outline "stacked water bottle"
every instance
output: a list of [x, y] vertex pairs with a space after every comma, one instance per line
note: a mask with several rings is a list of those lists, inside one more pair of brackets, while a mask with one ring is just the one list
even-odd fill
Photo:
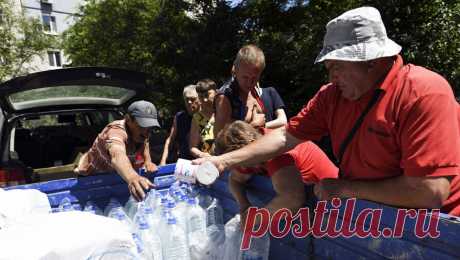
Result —
[[[141, 259], [167, 260], [178, 259], [222, 259], [231, 260], [268, 259], [269, 237], [265, 236], [261, 238], [252, 238], [251, 249], [243, 252], [239, 252], [239, 247], [241, 240], [241, 234], [238, 214], [224, 226], [223, 221], [223, 210], [218, 199], [199, 193], [196, 185], [176, 181], [166, 190], [150, 190], [144, 201], [138, 202], [131, 196], [124, 206], [115, 198], [111, 198], [106, 207], [102, 211], [93, 201], [89, 201], [83, 206], [83, 211], [116, 219], [123, 223], [132, 233]], [[66, 211], [75, 210], [75, 205], [71, 204], [69, 198], [64, 198], [60, 204], [57, 211]]]
[[[239, 260], [268, 259], [269, 236], [252, 240], [254, 245], [258, 244], [242, 254], [239, 250], [239, 246], [241, 239], [241, 232], [239, 226], [239, 214], [224, 226], [223, 217], [223, 210], [218, 199], [202, 194], [192, 180], [197, 180], [202, 183], [215, 181], [217, 170], [205, 165], [199, 172], [205, 173], [199, 179], [186, 174], [175, 174], [178, 180], [165, 190], [150, 190], [144, 201], [138, 202], [131, 196], [123, 207], [117, 199], [112, 197], [103, 211], [93, 202], [89, 201], [83, 206], [83, 211], [116, 219], [125, 224], [132, 234], [135, 242], [140, 259], [169, 260], [207, 259], [212, 260], [230, 259]], [[61, 201], [57, 211], [65, 211], [76, 210], [75, 205], [71, 205], [70, 199], [66, 198]], [[188, 163], [186, 171], [192, 166]]]

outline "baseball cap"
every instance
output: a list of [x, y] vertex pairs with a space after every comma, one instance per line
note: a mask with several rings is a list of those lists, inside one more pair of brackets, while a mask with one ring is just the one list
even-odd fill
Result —
[[150, 102], [144, 100], [140, 100], [140, 101], [133, 102], [128, 108], [128, 114], [134, 117], [139, 126], [146, 128], [151, 127], [160, 127], [160, 125], [158, 121], [158, 117], [157, 110], [154, 105]]

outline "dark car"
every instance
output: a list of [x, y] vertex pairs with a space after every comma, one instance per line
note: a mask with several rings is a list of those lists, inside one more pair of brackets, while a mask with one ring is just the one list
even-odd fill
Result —
[[[81, 67], [44, 71], [12, 79], [0, 85], [0, 149], [1, 154], [0, 167], [0, 186], [11, 185], [70, 177], [74, 177], [73, 169], [78, 160], [80, 155], [90, 147], [98, 133], [110, 122], [122, 118], [128, 105], [135, 100], [144, 99], [151, 100], [155, 95], [155, 88], [147, 84], [145, 74], [121, 69], [94, 67]], [[152, 157], [156, 162], [161, 154], [165, 133], [160, 128], [151, 138]]]

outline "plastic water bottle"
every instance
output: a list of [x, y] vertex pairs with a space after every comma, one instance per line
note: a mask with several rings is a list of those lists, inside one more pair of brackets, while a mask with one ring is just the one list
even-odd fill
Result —
[[207, 228], [207, 234], [209, 241], [206, 253], [209, 257], [207, 258], [210, 260], [221, 260], [225, 245], [225, 230], [224, 225], [212, 225]]
[[171, 260], [189, 260], [190, 258], [189, 251], [186, 239], [185, 233], [177, 224], [176, 220], [173, 216], [169, 216], [167, 222], [167, 226], [166, 230], [167, 236], [165, 245], [163, 247], [163, 253], [164, 259]]
[[188, 230], [188, 218], [187, 220], [188, 214], [188, 210], [187, 201], [188, 199], [185, 194], [181, 194], [178, 198], [177, 203], [176, 201], [176, 206], [173, 213], [176, 217], [177, 222], [183, 231], [187, 234]]
[[197, 185], [190, 184], [186, 184], [183, 189], [184, 189], [187, 196], [192, 197], [197, 197], [199, 195], [200, 191], [200, 190]]
[[147, 196], [145, 200], [145, 203], [153, 209], [155, 209], [156, 204], [157, 196], [156, 190], [152, 189], [147, 193]]
[[167, 207], [168, 210], [175, 219], [176, 220], [176, 224], [185, 232], [186, 232], [187, 228], [185, 211], [185, 207], [181, 206], [183, 207], [179, 208], [174, 199], [170, 199], [168, 202]]
[[125, 206], [125, 210], [129, 218], [134, 219], [135, 214], [137, 213], [138, 209], [139, 208], [141, 203], [144, 203], [142, 202], [138, 202], [134, 199], [131, 195], [128, 201]]
[[63, 198], [59, 204], [58, 208], [58, 212], [63, 212], [72, 211], [74, 210], [70, 200], [70, 199], [66, 197], [64, 198]]
[[188, 244], [190, 252], [190, 258], [193, 260], [200, 260], [204, 259], [209, 260], [209, 250], [211, 242], [209, 237], [207, 236], [206, 232], [196, 231], [197, 232], [192, 232], [189, 237], [189, 244]]
[[153, 209], [149, 206], [143, 203], [142, 203], [139, 208], [138, 212], [136, 214], [135, 218], [138, 216], [143, 216], [146, 220], [149, 225], [151, 228], [154, 223], [154, 213]]
[[214, 198], [209, 195], [205, 194], [200, 194], [197, 196], [199, 205], [204, 209], [207, 209], [211, 204]]
[[87, 201], [83, 210], [83, 211], [88, 212], [90, 212], [97, 215], [103, 215], [103, 213], [101, 209], [92, 201]]
[[207, 208], [206, 212], [207, 218], [207, 226], [224, 224], [223, 223], [223, 210], [220, 204], [218, 199], [214, 198], [211, 203], [211, 205]]
[[242, 239], [242, 235], [240, 229], [240, 216], [238, 213], [235, 217], [228, 221], [225, 225], [225, 246], [223, 252], [223, 260], [239, 260], [240, 255], [239, 255], [241, 239]]
[[270, 241], [270, 237], [268, 233], [263, 236], [259, 238], [252, 238], [251, 240], [250, 249], [244, 251], [240, 251], [241, 258], [239, 259], [246, 260], [268, 260], [269, 254]]
[[147, 259], [161, 260], [163, 259], [161, 241], [159, 237], [156, 233], [151, 231], [151, 228], [147, 222], [144, 217], [140, 216], [136, 218], [137, 227], [137, 231], [138, 235], [144, 246], [144, 250], [149, 251], [149, 252], [145, 253], [151, 256]]
[[156, 229], [158, 234], [162, 240], [162, 241], [166, 241], [166, 240], [168, 236], [169, 235], [167, 230], [168, 224], [167, 222], [171, 215], [172, 217], [172, 215], [168, 208], [163, 208], [165, 209], [162, 209], [160, 217], [158, 220], [156, 218], [157, 224], [152, 227]]
[[170, 185], [170, 189], [172, 188], [174, 190], [178, 189], [180, 186], [181, 185], [181, 181], [177, 180]]
[[174, 174], [177, 180], [189, 183], [196, 183], [197, 181], [205, 185], [209, 185], [213, 183], [219, 177], [219, 172], [212, 162], [207, 161], [199, 165], [193, 165], [190, 160], [178, 159], [175, 169]]
[[123, 208], [116, 208], [110, 211], [109, 217], [112, 218], [119, 220], [121, 222], [126, 226], [131, 229], [132, 229], [132, 223], [129, 219], [125, 212], [121, 209]]
[[188, 206], [186, 215], [187, 217], [187, 233], [190, 234], [199, 231], [205, 233], [206, 231], [206, 213], [198, 204], [196, 199], [194, 198], [189, 198], [188, 201]]
[[111, 198], [109, 202], [105, 208], [104, 209], [104, 214], [105, 216], [109, 216], [111, 210], [115, 209], [116, 208], [122, 208], [122, 206], [120, 202], [115, 198]]
[[139, 258], [143, 260], [148, 260], [151, 254], [148, 249], [146, 250], [145, 246], [140, 237], [138, 233], [133, 233], [132, 236], [135, 243], [136, 245], [138, 255], [139, 253]]

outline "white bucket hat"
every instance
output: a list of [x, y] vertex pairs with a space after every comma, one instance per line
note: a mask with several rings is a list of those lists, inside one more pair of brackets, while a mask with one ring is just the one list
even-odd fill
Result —
[[328, 23], [326, 27], [327, 31], [324, 40], [323, 47], [316, 59], [315, 63], [321, 62], [325, 60], [362, 61], [366, 61], [384, 57], [394, 56], [401, 51], [401, 46], [396, 43], [387, 37], [386, 30], [378, 10], [372, 7], [361, 7], [359, 8], [350, 10], [335, 18]]

